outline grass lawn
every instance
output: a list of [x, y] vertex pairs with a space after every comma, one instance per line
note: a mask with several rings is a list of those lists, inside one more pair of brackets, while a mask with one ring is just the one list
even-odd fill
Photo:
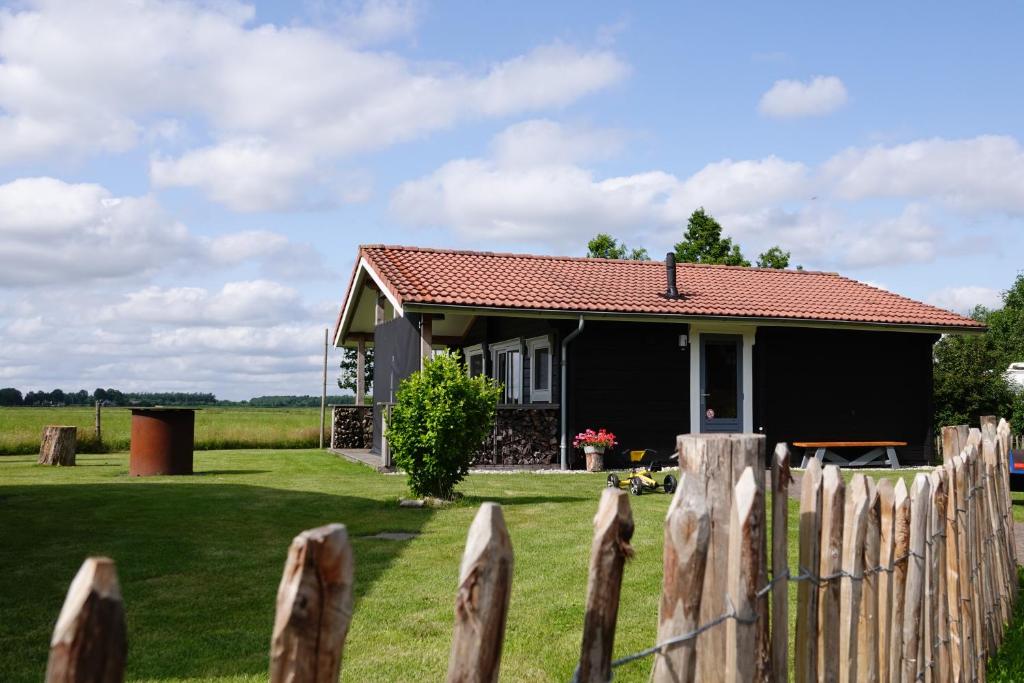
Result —
[[[468, 528], [479, 502], [493, 500], [502, 503], [517, 559], [502, 666], [504, 680], [569, 680], [578, 655], [592, 519], [604, 479], [602, 475], [473, 474], [461, 487], [466, 499], [447, 510], [397, 508], [396, 499], [405, 492], [404, 477], [382, 475], [315, 450], [196, 452], [196, 477], [128, 479], [125, 454], [81, 456], [79, 468], [45, 468], [22, 456], [0, 458], [0, 571], [5, 587], [0, 593], [0, 681], [37, 681], [44, 672], [50, 634], [69, 583], [85, 555], [106, 554], [116, 559], [127, 608], [129, 641], [128, 678], [134, 680], [265, 680], [275, 595], [289, 541], [300, 530], [333, 521], [347, 523], [356, 553], [356, 611], [345, 650], [343, 681], [439, 680], [446, 672], [457, 571]], [[631, 498], [636, 526], [636, 558], [627, 565], [615, 645], [617, 657], [654, 643], [660, 587], [662, 520], [670, 498], [660, 494]], [[649, 674], [649, 661], [617, 669], [616, 680], [644, 681]], [[364, 538], [381, 531], [409, 531], [421, 534], [411, 541], [397, 542]], [[791, 500], [790, 565], [796, 567], [798, 500]]]
[[[195, 447], [201, 449], [250, 448], [304, 448], [317, 447], [319, 443], [319, 408], [278, 408], [210, 407], [196, 410]], [[131, 408], [104, 408], [102, 412], [103, 448], [98, 447], [94, 432], [94, 407], [37, 408], [33, 407], [2, 407], [0, 411], [0, 455], [38, 453], [42, 430], [45, 425], [73, 425], [78, 427], [78, 453], [127, 450], [130, 442]]]

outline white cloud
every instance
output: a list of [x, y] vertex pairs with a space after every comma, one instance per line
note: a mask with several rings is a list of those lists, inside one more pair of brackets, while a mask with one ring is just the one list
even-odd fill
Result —
[[986, 287], [970, 286], [947, 287], [933, 292], [926, 297], [927, 302], [945, 309], [965, 314], [970, 312], [979, 305], [992, 309], [1002, 307], [1002, 299], [1001, 294], [998, 290]]
[[[0, 164], [29, 159], [122, 151], [134, 147], [147, 131], [178, 133], [166, 120], [190, 120], [205, 124], [214, 140], [199, 149], [170, 150], [154, 155], [151, 171], [157, 186], [195, 187], [232, 208], [250, 211], [309, 204], [309, 180], [330, 177], [338, 163], [355, 154], [407, 140], [470, 119], [561, 107], [624, 78], [629, 69], [609, 50], [583, 50], [556, 42], [478, 69], [412, 62], [392, 53], [360, 48], [347, 32], [301, 26], [254, 25], [254, 8], [238, 4], [103, 2], [50, 3], [39, 0], [20, 9], [0, 10]], [[369, 41], [411, 30], [415, 5], [381, 0], [354, 8], [348, 16], [348, 27]], [[353, 200], [332, 180], [324, 188], [313, 182], [314, 204]]]
[[297, 290], [271, 281], [257, 280], [227, 283], [216, 293], [200, 287], [186, 287], [164, 288], [153, 286], [126, 294], [123, 302], [102, 308], [99, 314], [99, 321], [121, 324], [143, 322], [191, 326], [225, 326], [232, 325], [267, 326], [309, 317]]
[[352, 43], [362, 45], [380, 43], [411, 35], [417, 27], [422, 9], [419, 2], [398, 0], [366, 0], [361, 3], [347, 3], [336, 10], [333, 19], [337, 24], [339, 32]]
[[777, 80], [770, 89], [762, 95], [758, 104], [758, 109], [761, 114], [774, 118], [795, 118], [827, 115], [837, 110], [847, 103], [848, 97], [847, 91], [842, 81], [836, 76], [816, 76], [805, 82], [794, 80]]
[[497, 163], [505, 167], [522, 166], [535, 166], [543, 164], [565, 164], [601, 160], [614, 156], [623, 148], [626, 136], [620, 131], [582, 127], [573, 127], [549, 120], [528, 120], [508, 127], [495, 136], [491, 143], [491, 153]]
[[951, 140], [939, 138], [921, 140], [899, 145], [849, 149], [836, 155], [824, 164], [823, 173], [839, 197], [853, 200], [881, 197], [933, 198], [963, 209], [1024, 213], [1024, 149], [1016, 139], [1008, 136], [980, 136], [974, 138]]

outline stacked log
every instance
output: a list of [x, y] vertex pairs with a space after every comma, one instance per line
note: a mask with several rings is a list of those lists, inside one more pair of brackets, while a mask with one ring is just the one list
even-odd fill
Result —
[[76, 444], [77, 428], [73, 426], [57, 426], [51, 425], [44, 428], [38, 460], [38, 464], [58, 466], [74, 466], [76, 462]]
[[551, 465], [557, 463], [559, 455], [559, 408], [522, 406], [497, 409], [494, 428], [474, 457], [474, 465]]
[[332, 431], [331, 448], [362, 449], [372, 447], [373, 431], [373, 406], [335, 405], [332, 409]]

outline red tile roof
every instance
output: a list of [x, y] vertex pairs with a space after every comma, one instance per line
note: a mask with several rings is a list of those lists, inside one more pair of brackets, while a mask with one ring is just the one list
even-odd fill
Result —
[[676, 264], [679, 299], [665, 298], [666, 276], [664, 263], [446, 250], [397, 246], [371, 245], [360, 247], [360, 254], [370, 264], [401, 304], [428, 304], [558, 311], [780, 319], [955, 328], [983, 328], [981, 322], [843, 277], [835, 273], [751, 268], [697, 264]]

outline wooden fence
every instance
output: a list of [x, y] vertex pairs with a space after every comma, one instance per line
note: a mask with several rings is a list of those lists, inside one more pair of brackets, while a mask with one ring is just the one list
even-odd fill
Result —
[[[944, 465], [917, 474], [912, 485], [856, 474], [845, 484], [836, 465], [821, 467], [813, 458], [800, 484], [799, 568], [788, 567], [789, 452], [782, 444], [773, 455], [770, 483], [765, 481], [763, 435], [687, 435], [679, 438], [681, 475], [664, 522], [664, 568], [656, 643], [646, 650], [612, 661], [621, 583], [634, 528], [628, 493], [605, 488], [595, 517], [580, 654], [574, 681], [610, 681], [615, 667], [649, 665], [652, 681], [789, 681], [791, 663], [796, 681], [985, 681], [985, 661], [999, 646], [1017, 594], [1016, 567], [1005, 460], [1010, 425], [985, 417], [981, 429], [947, 428], [943, 431]], [[334, 524], [300, 533], [291, 544], [279, 588], [270, 646], [270, 681], [336, 683], [353, 608], [354, 561], [345, 526]], [[500, 505], [484, 502], [469, 529], [456, 592], [448, 681], [497, 681], [512, 582], [513, 552]], [[124, 611], [113, 560], [89, 557], [73, 581], [54, 631], [46, 677], [49, 682], [122, 681], [127, 648]], [[796, 629], [789, 637], [789, 582], [797, 582]], [[767, 486], [773, 495], [770, 534], [765, 507]]]

